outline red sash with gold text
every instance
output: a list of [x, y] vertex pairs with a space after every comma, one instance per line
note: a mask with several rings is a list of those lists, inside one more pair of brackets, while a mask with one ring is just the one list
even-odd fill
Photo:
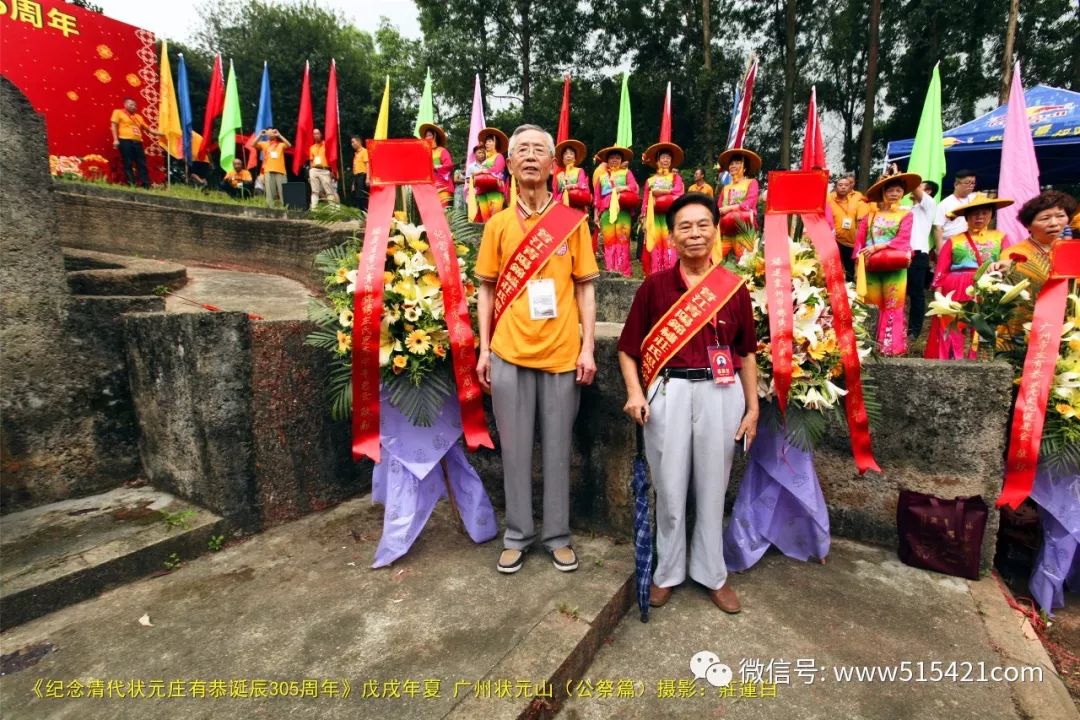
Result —
[[528, 283], [551, 257], [572, 232], [586, 217], [584, 213], [555, 202], [520, 242], [501, 272], [495, 288], [493, 331], [503, 313], [525, 289]]
[[743, 284], [744, 280], [717, 263], [699, 282], [685, 292], [679, 299], [652, 327], [641, 345], [641, 372], [646, 389], [657, 375], [685, 344], [701, 330], [732, 297]]

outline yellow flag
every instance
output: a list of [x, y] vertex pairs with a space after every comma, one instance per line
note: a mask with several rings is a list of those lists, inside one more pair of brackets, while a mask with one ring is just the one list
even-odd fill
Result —
[[388, 135], [389, 111], [389, 96], [390, 88], [389, 77], [387, 76], [384, 92], [376, 125], [374, 135], [374, 139], [378, 140], [387, 139]]
[[167, 42], [163, 40], [161, 49], [158, 118], [158, 131], [166, 136], [157, 141], [174, 157], [180, 159], [184, 158], [182, 128], [180, 122], [178, 105], [167, 50]]

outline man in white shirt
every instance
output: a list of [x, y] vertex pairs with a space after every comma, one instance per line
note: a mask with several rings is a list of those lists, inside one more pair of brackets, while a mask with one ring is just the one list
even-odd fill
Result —
[[957, 171], [954, 180], [954, 193], [941, 201], [938, 205], [934, 225], [935, 251], [943, 246], [944, 241], [967, 230], [966, 220], [962, 214], [954, 219], [948, 219], [948, 214], [966, 205], [981, 195], [975, 191], [976, 179], [974, 171], [964, 169]]
[[909, 307], [908, 334], [910, 339], [918, 338], [922, 330], [926, 309], [926, 289], [929, 283], [930, 236], [932, 231], [936, 233], [938, 229], [933, 224], [940, 208], [934, 199], [939, 186], [931, 181], [926, 181], [912, 191], [912, 220], [911, 239], [912, 259], [908, 269], [907, 292], [910, 303]]

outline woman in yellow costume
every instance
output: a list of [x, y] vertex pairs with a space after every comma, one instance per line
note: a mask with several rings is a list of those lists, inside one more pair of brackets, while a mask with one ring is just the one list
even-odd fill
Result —
[[599, 155], [606, 160], [606, 169], [598, 174], [594, 189], [594, 195], [603, 240], [604, 262], [606, 270], [620, 273], [626, 277], [632, 277], [630, 240], [632, 224], [632, 215], [637, 213], [640, 200], [638, 183], [628, 168], [633, 153], [628, 147], [612, 146], [600, 151]]
[[478, 215], [473, 221], [486, 223], [491, 217], [505, 207], [508, 191], [507, 178], [507, 168], [505, 156], [508, 146], [508, 138], [502, 131], [492, 127], [484, 127], [478, 134], [478, 141], [485, 150], [485, 158], [482, 164], [482, 170], [473, 174], [472, 178], [476, 199]]

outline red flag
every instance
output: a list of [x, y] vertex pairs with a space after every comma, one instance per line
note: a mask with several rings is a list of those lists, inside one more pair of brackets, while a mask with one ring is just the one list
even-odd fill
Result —
[[751, 55], [751, 62], [742, 83], [736, 90], [732, 119], [728, 140], [728, 148], [742, 148], [749, 124], [753, 93], [758, 67], [758, 61], [755, 55]]
[[197, 161], [207, 161], [208, 149], [213, 137], [212, 130], [213, 119], [222, 115], [224, 107], [225, 93], [220, 53], [215, 58], [204, 119], [203, 138], [196, 156]]
[[309, 63], [306, 61], [302, 87], [300, 104], [293, 150], [293, 164], [292, 171], [294, 175], [299, 175], [304, 162], [308, 159], [314, 128], [310, 92]]
[[816, 168], [827, 169], [827, 164], [825, 155], [822, 131], [816, 105], [816, 86], [812, 86], [812, 90], [808, 110], [806, 129], [802, 159], [801, 170], [808, 171]]
[[671, 100], [671, 84], [669, 80], [667, 86], [663, 109], [659, 137], [659, 143], [671, 143], [671, 115], [672, 111]]
[[337, 177], [338, 171], [338, 130], [339, 120], [336, 63], [332, 58], [327, 90], [325, 118], [323, 132], [326, 161], [332, 173]]
[[566, 75], [564, 81], [562, 105], [559, 117], [556, 142], [557, 144], [569, 139], [569, 118], [570, 96], [570, 76]]

